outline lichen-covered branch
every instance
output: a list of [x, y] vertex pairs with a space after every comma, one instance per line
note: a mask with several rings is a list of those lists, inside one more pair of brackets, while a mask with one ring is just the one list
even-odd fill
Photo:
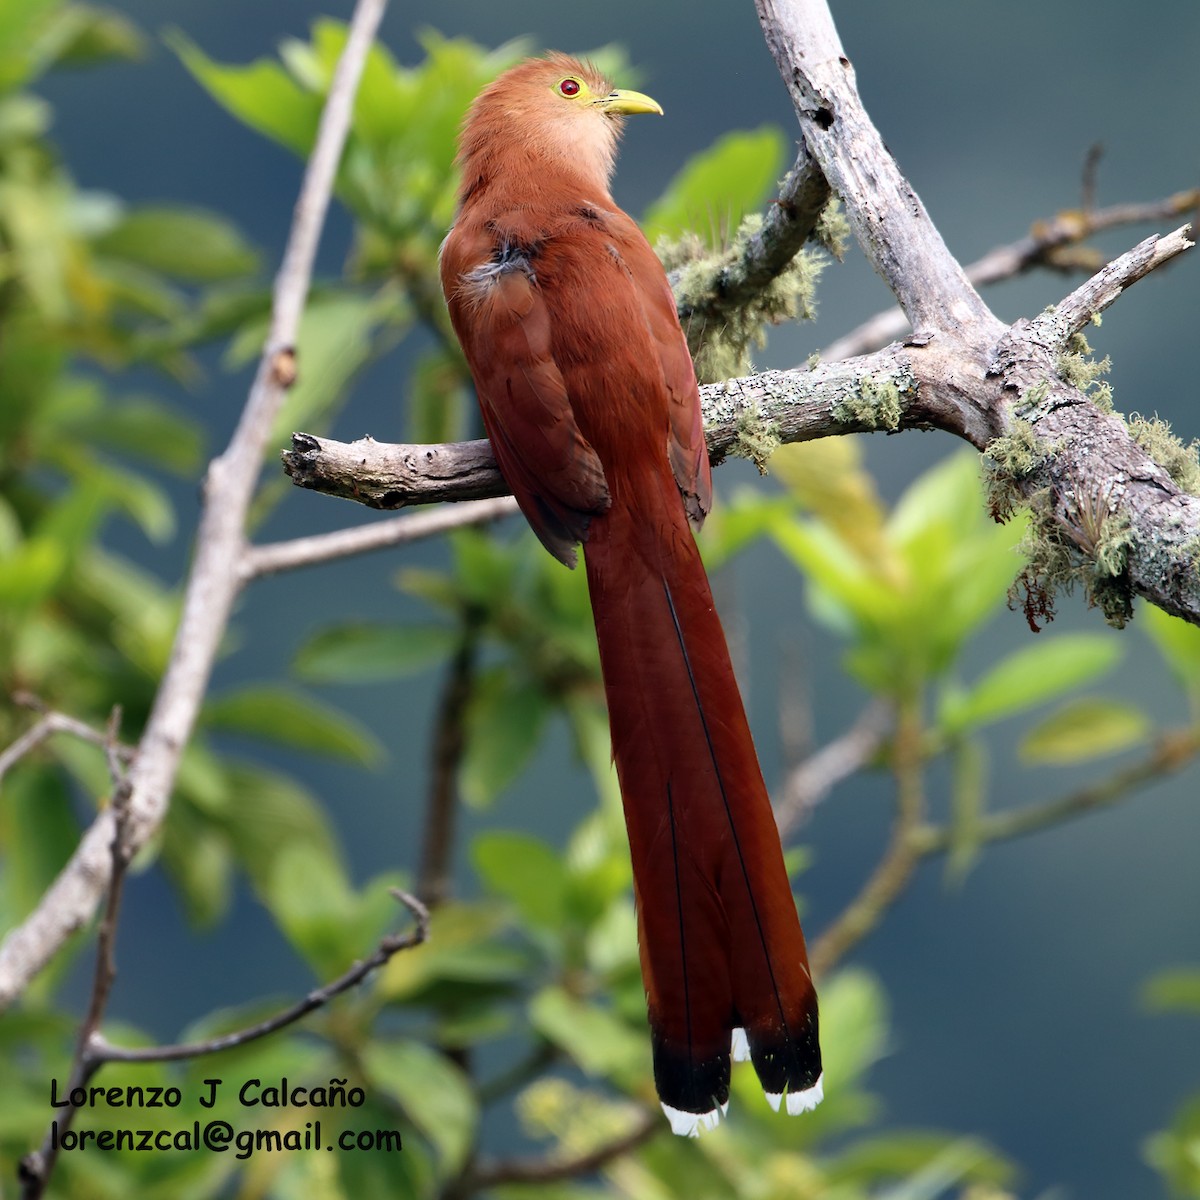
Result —
[[680, 295], [678, 270], [670, 274], [678, 299], [678, 316], [685, 330], [695, 323], [703, 325], [722, 321], [729, 313], [747, 305], [785, 271], [817, 228], [820, 217], [831, 199], [829, 184], [802, 142], [795, 163], [782, 182], [778, 198], [772, 203], [756, 232], [740, 243], [736, 257], [722, 263], [715, 276], [693, 292]]
[[[1200, 624], [1200, 497], [1190, 494], [1141, 446], [1121, 419], [1098, 408], [1065, 369], [1064, 354], [1080, 313], [1080, 296], [1102, 302], [1191, 245], [1181, 231], [1143, 243], [1105, 268], [1054, 311], [1032, 321], [1021, 320], [995, 337], [991, 321], [975, 327], [977, 338], [932, 336], [918, 344], [894, 344], [873, 354], [803, 370], [769, 371], [701, 388], [710, 455], [716, 463], [733, 453], [757, 458], [761, 447], [845, 433], [940, 428], [990, 453], [1009, 499], [995, 506], [998, 516], [1033, 498], [1051, 507], [1045, 521], [1068, 532], [1077, 524], [1079, 503], [1105, 503], [1123, 532], [1119, 562], [1110, 554], [1100, 564], [1129, 598], [1137, 593], [1168, 611]], [[505, 489], [486, 442], [431, 446], [393, 446], [367, 439], [347, 444], [297, 434], [294, 449], [283, 457], [296, 484], [381, 508], [500, 494]], [[1015, 428], [1026, 428], [1045, 450], [1026, 463], [1005, 462], [1002, 449]], [[1098, 547], [1079, 544], [1070, 552], [1086, 560]]]

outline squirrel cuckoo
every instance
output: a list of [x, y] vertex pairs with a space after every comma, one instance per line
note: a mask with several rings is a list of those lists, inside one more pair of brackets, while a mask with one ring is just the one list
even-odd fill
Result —
[[731, 1059], [751, 1059], [771, 1104], [794, 1114], [813, 1108], [823, 1097], [817, 1007], [802, 934], [771, 809], [722, 630], [692, 531], [711, 508], [711, 476], [693, 367], [664, 270], [635, 222], [615, 205], [608, 188], [624, 115], [663, 112], [657, 102], [637, 92], [613, 89], [592, 66], [555, 54], [511, 68], [478, 96], [465, 120], [458, 149], [462, 176], [458, 214], [441, 250], [441, 278], [453, 324], [468, 362], [496, 461], [534, 531], [551, 554], [572, 567], [582, 543], [630, 848], [657, 1091], [674, 1133], [692, 1136], [716, 1125], [728, 1104]]

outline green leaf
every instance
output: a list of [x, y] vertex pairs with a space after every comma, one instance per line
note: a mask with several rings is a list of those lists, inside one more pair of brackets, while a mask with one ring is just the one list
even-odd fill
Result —
[[457, 633], [448, 627], [432, 625], [376, 626], [355, 623], [331, 627], [318, 632], [301, 647], [294, 660], [294, 668], [301, 678], [318, 683], [355, 683], [399, 679], [415, 674], [443, 660], [451, 651], [457, 640]]
[[1176, 1114], [1169, 1129], [1150, 1138], [1145, 1145], [1144, 1154], [1148, 1163], [1163, 1175], [1172, 1197], [1200, 1198], [1200, 1096], [1195, 1096], [1187, 1101]]
[[1065, 705], [1026, 736], [1020, 746], [1020, 756], [1025, 762], [1049, 765], [1065, 765], [1118, 753], [1145, 741], [1152, 726], [1145, 715], [1133, 706], [1102, 699], [1083, 699]]
[[44, 538], [36, 538], [30, 540], [0, 562], [0, 606], [10, 606], [20, 609], [32, 608], [53, 591], [62, 577], [66, 564], [65, 550], [59, 542]]
[[500, 984], [514, 983], [526, 977], [530, 969], [529, 958], [498, 942], [497, 937], [509, 919], [498, 905], [453, 903], [438, 907], [431, 929], [431, 939], [414, 949], [393, 957], [379, 975], [380, 994], [392, 999], [410, 999], [438, 982]]
[[471, 1146], [478, 1119], [478, 1108], [470, 1083], [459, 1069], [443, 1055], [415, 1041], [372, 1041], [361, 1052], [362, 1066], [373, 1087], [397, 1101], [420, 1131], [429, 1139], [438, 1155], [442, 1178], [451, 1177], [459, 1171]]
[[645, 1074], [649, 1057], [648, 1041], [643, 1030], [634, 1030], [612, 1012], [574, 997], [561, 987], [554, 986], [543, 989], [529, 1003], [529, 1016], [533, 1028], [572, 1059], [589, 1075], [630, 1083]]
[[1157, 973], [1143, 988], [1142, 999], [1147, 1008], [1154, 1012], [1183, 1012], [1200, 1016], [1200, 967], [1182, 967]]
[[512, 544], [498, 540], [483, 530], [465, 528], [452, 534], [450, 538], [456, 571], [460, 587], [466, 598], [489, 610], [516, 592], [521, 560], [520, 550]]
[[1009, 655], [991, 669], [961, 697], [943, 705], [942, 722], [949, 732], [956, 734], [1005, 718], [1055, 698], [1096, 678], [1113, 668], [1120, 659], [1124, 649], [1116, 639], [1102, 634], [1080, 634], [1040, 637], [1035, 644], [1026, 646]]
[[0, 98], [0, 147], [40, 138], [49, 130], [53, 119], [53, 112], [49, 104], [37, 97], [19, 94]]
[[1179, 683], [1189, 695], [1194, 711], [1200, 712], [1200, 628], [1178, 617], [1173, 616], [1152, 605], [1147, 605], [1139, 615], [1143, 618], [1141, 626], [1155, 644], [1164, 661]]
[[203, 210], [147, 206], [130, 211], [117, 226], [93, 243], [97, 252], [190, 282], [211, 282], [235, 278], [256, 272], [260, 257], [228, 220]]
[[950, 1188], [980, 1174], [994, 1163], [994, 1151], [974, 1139], [960, 1138], [946, 1144], [904, 1181], [879, 1194], [881, 1200], [936, 1200], [947, 1195]]
[[180, 892], [190, 921], [203, 928], [211, 927], [227, 914], [233, 895], [233, 861], [228, 837], [189, 802], [181, 785], [171, 806], [163, 834], [161, 848], [162, 860], [173, 882]]
[[223, 827], [227, 830], [242, 865], [259, 893], [265, 893], [270, 886], [275, 860], [284, 849], [297, 843], [309, 843], [330, 854], [336, 853], [337, 839], [320, 805], [291, 777], [255, 766], [226, 761], [225, 765], [230, 791], [237, 801], [229, 806], [223, 817]]
[[343, 971], [367, 949], [358, 944], [351, 928], [358, 911], [357, 896], [350, 887], [339, 863], [323, 848], [309, 842], [285, 846], [275, 858], [266, 891], [268, 905], [290, 941], [321, 974], [330, 975]]
[[5, 857], [5, 869], [0, 876], [3, 886], [3, 907], [7, 927], [12, 926], [30, 912], [69, 859], [79, 837], [78, 822], [72, 810], [71, 798], [61, 772], [48, 765], [28, 763], [15, 770], [4, 779], [5, 818], [2, 829], [9, 851]]
[[59, 45], [55, 57], [55, 64], [76, 67], [88, 66], [113, 59], [135, 60], [145, 56], [145, 40], [138, 27], [120, 13], [108, 8], [79, 3], [65, 5], [60, 14], [63, 27], [59, 34]]
[[549, 712], [549, 703], [544, 693], [534, 685], [515, 678], [506, 670], [499, 668], [481, 676], [478, 680], [468, 709], [466, 749], [462, 761], [460, 779], [463, 796], [468, 803], [481, 807], [489, 804], [518, 777], [529, 761], [538, 743]]
[[[932, 1182], [952, 1163], [958, 1165], [958, 1174], [945, 1183], [957, 1182], [964, 1177], [975, 1183], [988, 1183], [997, 1186], [1009, 1183], [1015, 1175], [1014, 1167], [983, 1141], [972, 1138], [963, 1138], [917, 1130], [900, 1130], [858, 1141], [826, 1164], [829, 1177], [840, 1182], [851, 1181], [859, 1186], [885, 1183], [907, 1175]], [[873, 1194], [893, 1200], [914, 1195], [908, 1190], [917, 1181], [908, 1180], [895, 1189]], [[947, 1195], [944, 1184], [937, 1190], [915, 1194], [938, 1196]]]
[[91, 470], [95, 477], [102, 480], [113, 504], [122, 508], [153, 544], [163, 545], [173, 537], [176, 527], [174, 508], [165, 490], [143, 476], [108, 463], [97, 462]]
[[562, 856], [544, 842], [530, 835], [514, 832], [499, 831], [477, 835], [472, 845], [472, 858], [482, 881], [491, 891], [511, 901], [528, 923], [560, 933], [566, 921], [566, 899], [569, 882]]
[[712, 244], [719, 244], [738, 227], [744, 215], [762, 205], [780, 177], [787, 143], [783, 133], [776, 127], [764, 126], [754, 131], [730, 132], [717, 140], [709, 149], [692, 157], [670, 182], [661, 198], [643, 215], [642, 227], [652, 245], [661, 237], [678, 237], [690, 231], [709, 236]]
[[219, 104], [244, 123], [302, 156], [307, 156], [314, 140], [323, 98], [302, 88], [278, 65], [265, 59], [243, 66], [224, 66], [210, 59], [180, 31], [169, 31], [165, 39], [193, 76]]
[[439, 348], [425, 353], [418, 360], [412, 372], [408, 392], [408, 439], [419, 444], [461, 441], [468, 437], [468, 416], [470, 400], [462, 367], [447, 350]]
[[246, 685], [207, 702], [203, 713], [205, 724], [210, 728], [223, 729], [306, 751], [366, 765], [376, 764], [383, 756], [383, 747], [366, 728], [339, 711], [291, 688], [275, 684]]

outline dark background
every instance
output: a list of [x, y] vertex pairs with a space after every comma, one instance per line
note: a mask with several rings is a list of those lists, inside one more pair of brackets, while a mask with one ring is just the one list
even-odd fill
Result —
[[[1200, 961], [1200, 820], [1195, 769], [1101, 816], [988, 852], [960, 888], [946, 886], [939, 863], [928, 864], [883, 925], [853, 957], [877, 973], [893, 1003], [894, 1043], [873, 1077], [892, 1123], [982, 1134], [1025, 1167], [1020, 1193], [1093, 1198], [1157, 1195], [1161, 1186], [1141, 1162], [1139, 1145], [1200, 1082], [1200, 1026], [1144, 1013], [1138, 987], [1166, 965]], [[1104, 142], [1099, 202], [1149, 199], [1200, 183], [1197, 137], [1200, 6], [1189, 0], [1130, 6], [1125, 0], [1009, 0], [1005, 3], [844, 1], [833, 6], [868, 109], [954, 252], [965, 262], [1079, 200], [1081, 165], [1091, 143]], [[412, 0], [392, 7], [382, 37], [403, 62], [417, 58], [414, 32], [426, 26], [491, 44], [528, 34], [534, 47], [581, 51], [620, 41], [667, 115], [630, 126], [617, 177], [617, 200], [637, 214], [689, 156], [726, 130], [776, 122], [792, 136], [791, 108], [762, 40], [750, 1], [613, 0], [597, 5]], [[229, 213], [277, 264], [299, 179], [299, 163], [226, 117], [158, 41], [145, 62], [53, 77], [41, 89], [57, 106], [56, 138], [81, 185], [142, 202], [188, 202]], [[253, 901], [242, 896], [231, 923], [198, 939], [188, 932], [166, 885], [154, 870], [134, 880], [122, 935], [114, 1013], [167, 1037], [215, 1005], [307, 986], [309, 981]], [[330, 694], [373, 726], [393, 754], [376, 774], [292, 761], [330, 808], [357, 880], [415, 862], [434, 674], [406, 686], [375, 686]], [[838, 675], [839, 647], [807, 620], [793, 573], [769, 549], [750, 553], [717, 589], [745, 643], [749, 705], [768, 780], [781, 773], [777, 718], [780, 664], [799, 655], [818, 696], [817, 736], [827, 740], [851, 722], [863, 698]], [[1200, 434], [1194, 366], [1200, 265], [1189, 258], [1143, 282], [1109, 311], [1092, 344], [1113, 358], [1117, 407], [1166, 416], [1186, 439]], [[239, 649], [219, 666], [216, 687], [281, 672], [307, 629], [324, 620], [416, 614], [388, 582], [398, 564], [438, 559], [440, 548], [424, 547], [256, 584], [238, 610]], [[153, 34], [177, 25], [219, 61], [271, 55], [281, 36], [303, 36], [313, 15], [349, 16], [341, 0], [139, 0], [115, 5]], [[882, 848], [890, 812], [887, 789], [870, 781], [841, 787], [805, 832], [816, 859], [803, 884], [808, 928], [820, 931], [855, 892]], [[885, 304], [889, 294], [854, 250], [824, 277], [817, 324], [777, 331], [759, 365], [791, 366]], [[546, 837], [563, 837], [590, 801], [559, 731], [530, 774], [472, 825], [520, 826], [532, 809]], [[398, 438], [402, 423], [404, 361], [388, 361], [370, 372], [334, 434]], [[214, 452], [226, 441], [248, 383], [210, 356], [206, 381], [186, 394], [145, 379], [205, 420]], [[1029, 772], [1012, 765], [1016, 732], [1003, 725], [991, 748], [992, 801], [998, 806], [1058, 795], [1088, 772]], [[955, 443], [944, 434], [870, 438], [869, 459], [888, 498]], [[1135, 619], [1120, 676], [1108, 684], [1169, 722], [1178, 699]], [[275, 538], [371, 519], [347, 504], [295, 492], [263, 534]], [[167, 552], [115, 531], [118, 546], [171, 580], [183, 573], [196, 511], [194, 492], [178, 490], [182, 532]], [[1074, 285], [1045, 274], [1000, 286], [987, 297], [1004, 319], [1034, 314]], [[1030, 637], [1019, 614], [1003, 614], [963, 666], [968, 676]], [[336, 212], [322, 248], [321, 270], [335, 276], [348, 247], [348, 222]], [[1064, 602], [1057, 629], [1102, 627], [1078, 599]], [[736, 463], [717, 473], [718, 497], [753, 474]], [[1116, 254], [1151, 231], [1136, 228], [1109, 237], [1104, 247]]]

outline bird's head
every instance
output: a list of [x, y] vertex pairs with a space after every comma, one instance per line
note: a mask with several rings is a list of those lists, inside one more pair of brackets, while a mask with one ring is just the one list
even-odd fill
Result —
[[502, 152], [518, 151], [535, 161], [564, 165], [598, 183], [606, 191], [615, 160], [616, 144], [626, 115], [663, 112], [660, 104], [638, 91], [614, 88], [593, 65], [557, 53], [522, 62], [501, 75], [478, 96], [467, 115], [460, 144], [460, 159], [465, 172]]

